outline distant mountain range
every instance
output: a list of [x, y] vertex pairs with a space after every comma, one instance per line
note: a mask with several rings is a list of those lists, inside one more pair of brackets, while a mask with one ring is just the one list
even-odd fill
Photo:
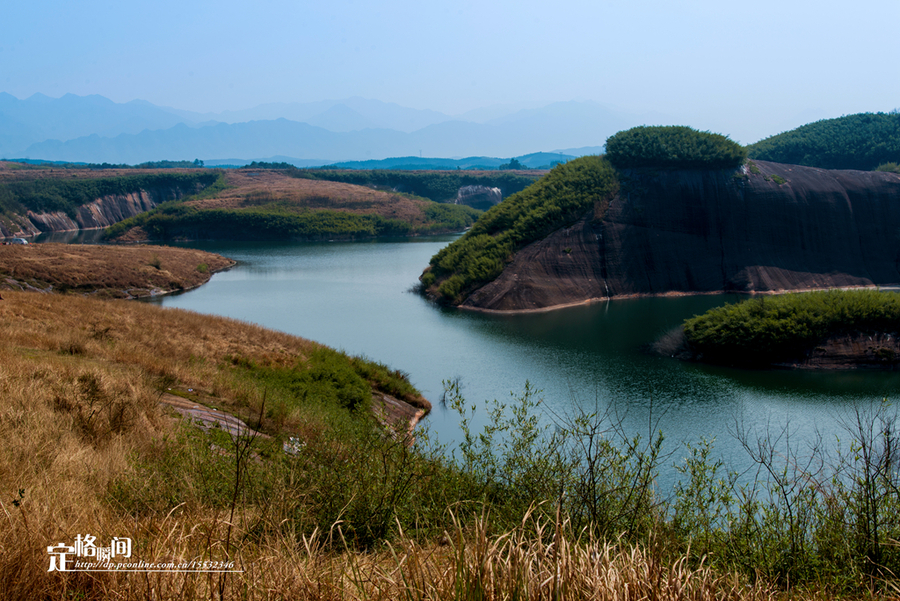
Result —
[[[497, 107], [471, 112], [462, 118], [357, 97], [334, 101], [264, 104], [251, 109], [213, 114], [205, 114], [158, 106], [139, 100], [120, 104], [98, 95], [83, 97], [69, 94], [57, 99], [38, 94], [22, 100], [0, 92], [0, 157], [79, 162], [135, 164], [148, 161], [201, 159], [210, 164], [237, 164], [254, 160], [275, 160], [310, 166], [357, 161], [378, 161], [391, 157], [479, 157], [479, 166], [499, 165], [510, 160], [490, 157], [525, 157], [542, 152], [573, 157], [598, 152], [609, 136], [620, 130], [647, 122], [647, 118], [617, 112], [592, 102], [561, 102], [534, 109], [505, 112]], [[543, 166], [564, 158], [560, 157], [534, 166]]]

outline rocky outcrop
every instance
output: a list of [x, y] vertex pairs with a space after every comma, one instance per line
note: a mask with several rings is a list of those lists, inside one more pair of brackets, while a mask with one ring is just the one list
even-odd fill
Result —
[[900, 174], [821, 169], [757, 161], [738, 170], [621, 171], [621, 190], [599, 222], [590, 211], [580, 221], [520, 250], [497, 279], [476, 291], [463, 303], [463, 307], [507, 311], [537, 310], [609, 297], [731, 291], [766, 292], [849, 286], [886, 285], [900, 282]]
[[486, 210], [502, 201], [502, 193], [501, 188], [479, 185], [460, 186], [455, 200], [455, 204], [461, 204], [469, 206], [479, 210]]
[[[74, 219], [64, 212], [37, 213], [30, 211], [11, 228], [7, 228], [0, 224], [0, 233], [5, 237], [17, 235], [31, 236], [46, 232], [57, 232], [108, 227], [125, 219], [150, 210], [163, 201], [174, 200], [196, 191], [192, 190], [186, 192], [177, 188], [159, 188], [161, 189], [141, 190], [127, 194], [105, 196], [78, 208]], [[19, 232], [13, 231], [16, 225]]]

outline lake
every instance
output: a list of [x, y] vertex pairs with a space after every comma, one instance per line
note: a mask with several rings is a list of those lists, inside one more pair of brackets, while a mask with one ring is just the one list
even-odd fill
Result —
[[437, 307], [410, 290], [432, 255], [456, 237], [442, 236], [357, 242], [305, 243], [193, 243], [188, 246], [219, 253], [239, 261], [233, 269], [215, 275], [208, 284], [186, 293], [153, 299], [159, 305], [227, 316], [312, 339], [355, 355], [363, 355], [409, 373], [411, 380], [435, 406], [426, 423], [442, 442], [452, 443], [458, 438], [457, 415], [439, 404], [444, 380], [459, 378], [465, 395], [483, 417], [486, 399], [510, 400], [510, 394], [523, 391], [526, 381], [542, 392], [545, 420], [566, 416], [577, 402], [587, 407], [614, 408], [630, 432], [646, 434], [652, 425], [663, 430], [670, 450], [680, 449], [683, 442], [716, 437], [716, 455], [741, 468], [750, 465], [745, 452], [733, 435], [738, 423], [761, 434], [790, 425], [793, 441], [812, 441], [817, 430], [830, 442], [840, 431], [838, 422], [855, 402], [865, 405], [896, 396], [900, 378], [898, 372], [848, 371], [835, 372], [778, 370], [752, 371], [688, 363], [647, 353], [646, 346], [686, 318], [740, 297], [723, 295], [626, 299], [533, 314], [497, 315]]

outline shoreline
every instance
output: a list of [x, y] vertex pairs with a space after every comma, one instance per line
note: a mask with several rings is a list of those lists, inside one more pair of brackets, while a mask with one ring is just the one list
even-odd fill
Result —
[[673, 291], [661, 293], [637, 293], [611, 296], [607, 297], [597, 297], [566, 303], [530, 309], [490, 309], [462, 304], [454, 306], [449, 306], [462, 310], [489, 314], [508, 315], [542, 313], [580, 306], [585, 306], [619, 300], [629, 300], [639, 298], [685, 297], [692, 296], [710, 296], [728, 294], [744, 295], [750, 297], [762, 295], [771, 296], [786, 294], [833, 290], [852, 290], [863, 289], [900, 291], [900, 283], [891, 283], [893, 284], [856, 286], [801, 288], [786, 290], [760, 291], [740, 291], [734, 290], [700, 291], [693, 292]]

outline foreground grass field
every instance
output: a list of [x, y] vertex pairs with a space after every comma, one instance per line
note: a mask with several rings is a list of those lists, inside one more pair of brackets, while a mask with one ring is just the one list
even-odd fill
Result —
[[[481, 432], [469, 430], [474, 411], [451, 384], [445, 404], [460, 415], [461, 439], [452, 454], [419, 429], [412, 443], [403, 424], [371, 418], [380, 393], [425, 405], [404, 374], [363, 358], [353, 358], [309, 341], [232, 320], [126, 301], [4, 291], [0, 312], [0, 534], [0, 597], [7, 599], [731, 599], [878, 597], [899, 593], [894, 572], [900, 560], [894, 418], [886, 413], [858, 423], [878, 426], [848, 435], [855, 453], [829, 471], [805, 472], [796, 454], [781, 472], [775, 453], [777, 436], [758, 448], [761, 474], [753, 486], [740, 485], [705, 444], [676, 466], [685, 477], [670, 496], [659, 496], [653, 484], [666, 459], [661, 435], [645, 439], [625, 433], [611, 415], [585, 410], [550, 428], [537, 422], [538, 396], [529, 388], [509, 405], [487, 404], [491, 424]], [[89, 534], [105, 547], [114, 539], [133, 541], [129, 561], [151, 563], [222, 562], [236, 571], [85, 572], [51, 570], [49, 549], [69, 545]], [[158, 402], [171, 394], [238, 416], [262, 434], [236, 436], [190, 425]]]

